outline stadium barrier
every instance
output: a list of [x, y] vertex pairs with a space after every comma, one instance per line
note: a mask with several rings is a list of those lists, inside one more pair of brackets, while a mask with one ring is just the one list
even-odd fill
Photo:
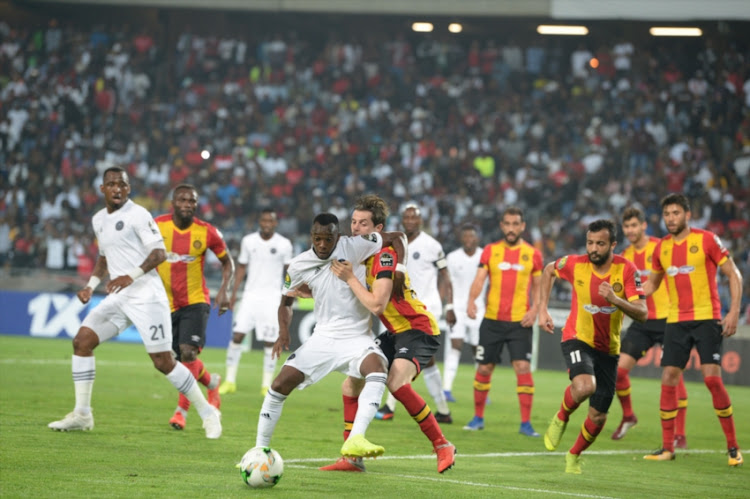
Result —
[[[95, 295], [88, 304], [81, 304], [75, 294], [60, 292], [29, 292], [0, 290], [0, 335], [22, 335], [47, 338], [73, 338], [87, 312], [103, 299], [104, 295]], [[747, 330], [749, 326], [742, 326], [742, 333], [725, 340], [723, 344], [722, 373], [725, 383], [750, 386], [750, 335]], [[531, 364], [534, 369], [566, 370], [566, 366], [560, 350], [561, 330], [557, 327], [554, 336], [541, 331], [535, 326], [534, 331], [534, 357]], [[208, 322], [206, 347], [225, 348], [230, 340], [232, 325], [232, 312], [219, 316], [216, 309], [212, 309]], [[313, 315], [304, 304], [303, 309], [295, 310], [291, 327], [292, 335], [290, 349], [295, 349], [311, 335], [315, 323]], [[659, 363], [661, 349], [656, 347], [640, 360], [632, 372], [632, 376], [661, 377]], [[689, 381], [701, 381], [700, 364], [697, 354], [694, 350], [685, 371], [685, 379]], [[132, 326], [113, 340], [120, 342], [141, 342], [140, 336]], [[567, 310], [558, 309], [550, 311], [558, 327], [563, 324], [567, 315]], [[462, 353], [462, 363], [473, 363], [470, 349], [467, 345]], [[446, 331], [446, 324], [441, 320], [441, 330]], [[436, 358], [443, 359], [442, 347]], [[260, 349], [261, 345], [254, 341], [253, 348]], [[509, 364], [505, 353], [504, 366]]]

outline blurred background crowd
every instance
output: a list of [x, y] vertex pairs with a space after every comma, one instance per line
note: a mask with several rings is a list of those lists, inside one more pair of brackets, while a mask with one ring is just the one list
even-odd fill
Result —
[[213, 28], [197, 14], [181, 25], [149, 26], [129, 22], [49, 16], [28, 21], [0, 21], [0, 264], [10, 273], [30, 268], [72, 271], [87, 279], [97, 253], [89, 219], [103, 206], [99, 186], [103, 169], [118, 164], [130, 172], [133, 199], [156, 215], [170, 211], [171, 187], [185, 181], [199, 186], [201, 218], [220, 228], [236, 256], [241, 237], [255, 228], [259, 211], [270, 206], [279, 213], [279, 232], [293, 240], [298, 251], [307, 247], [312, 214], [326, 210], [337, 214], [347, 228], [350, 207], [357, 196], [373, 191], [389, 201], [392, 213], [388, 228], [399, 228], [399, 211], [408, 201], [421, 205], [426, 231], [442, 242], [446, 252], [458, 247], [458, 228], [467, 221], [481, 227], [483, 244], [499, 238], [499, 213], [509, 204], [526, 209], [527, 239], [542, 250], [545, 260], [582, 251], [586, 225], [597, 217], [618, 220], [623, 208], [635, 203], [647, 213], [651, 235], [662, 236], [659, 199], [671, 191], [688, 193], [693, 203], [693, 225], [717, 232], [730, 249], [745, 278], [745, 309], [750, 301], [750, 39], [746, 30], [720, 30], [697, 39], [674, 41], [612, 31], [575, 39], [545, 38], [508, 21], [499, 29], [457, 35], [413, 33], [397, 21], [323, 16], [285, 22], [255, 14], [251, 22]]

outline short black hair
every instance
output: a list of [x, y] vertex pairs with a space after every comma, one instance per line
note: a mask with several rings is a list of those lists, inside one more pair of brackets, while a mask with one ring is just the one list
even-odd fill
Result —
[[338, 230], [339, 224], [339, 220], [337, 216], [331, 213], [320, 213], [315, 217], [313, 221], [313, 225], [317, 223], [317, 224], [322, 226], [326, 226], [334, 224]]
[[469, 223], [464, 223], [460, 228], [460, 232], [471, 231], [473, 231], [478, 234], [479, 230], [477, 226], [473, 224]]
[[112, 172], [115, 173], [121, 173], [125, 174], [126, 178], [128, 176], [127, 172], [124, 168], [117, 166], [111, 166], [104, 170], [103, 174], [102, 175], [102, 179], [104, 179], [108, 173]]
[[600, 219], [592, 222], [588, 225], [587, 232], [598, 232], [604, 230], [608, 230], [610, 235], [610, 243], [613, 243], [617, 241], [617, 228], [614, 222], [610, 220], [604, 219]]
[[190, 190], [195, 192], [198, 193], [198, 189], [193, 185], [192, 184], [182, 183], [183, 184], [178, 184], [173, 190], [172, 195], [173, 199], [179, 191], [184, 190]]
[[661, 205], [662, 209], [669, 205], [679, 205], [687, 212], [691, 211], [690, 207], [690, 203], [688, 199], [684, 194], [677, 193], [673, 193], [664, 197], [661, 201]]

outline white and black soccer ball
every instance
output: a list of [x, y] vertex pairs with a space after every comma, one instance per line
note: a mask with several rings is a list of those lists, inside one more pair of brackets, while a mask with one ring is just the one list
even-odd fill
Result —
[[282, 476], [284, 467], [282, 458], [277, 451], [268, 447], [254, 447], [245, 453], [240, 463], [240, 469], [243, 480], [248, 486], [255, 488], [265, 488], [272, 487], [278, 483]]

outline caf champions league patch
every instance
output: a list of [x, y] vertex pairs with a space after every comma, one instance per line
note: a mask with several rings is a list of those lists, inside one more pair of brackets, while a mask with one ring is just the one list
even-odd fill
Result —
[[374, 242], [373, 243], [377, 242], [377, 237], [374, 232], [369, 234], [365, 234], [361, 235], [362, 238], [370, 242]]
[[379, 260], [380, 266], [385, 268], [392, 267], [393, 267], [394, 263], [394, 260], [392, 255], [388, 253], [384, 253], [380, 255]]
[[567, 261], [568, 257], [566, 256], [564, 256], [558, 261], [557, 266], [558, 270], [563, 269]]
[[291, 279], [288, 273], [285, 276], [284, 284], [284, 288], [287, 289], [289, 289], [291, 284]]

